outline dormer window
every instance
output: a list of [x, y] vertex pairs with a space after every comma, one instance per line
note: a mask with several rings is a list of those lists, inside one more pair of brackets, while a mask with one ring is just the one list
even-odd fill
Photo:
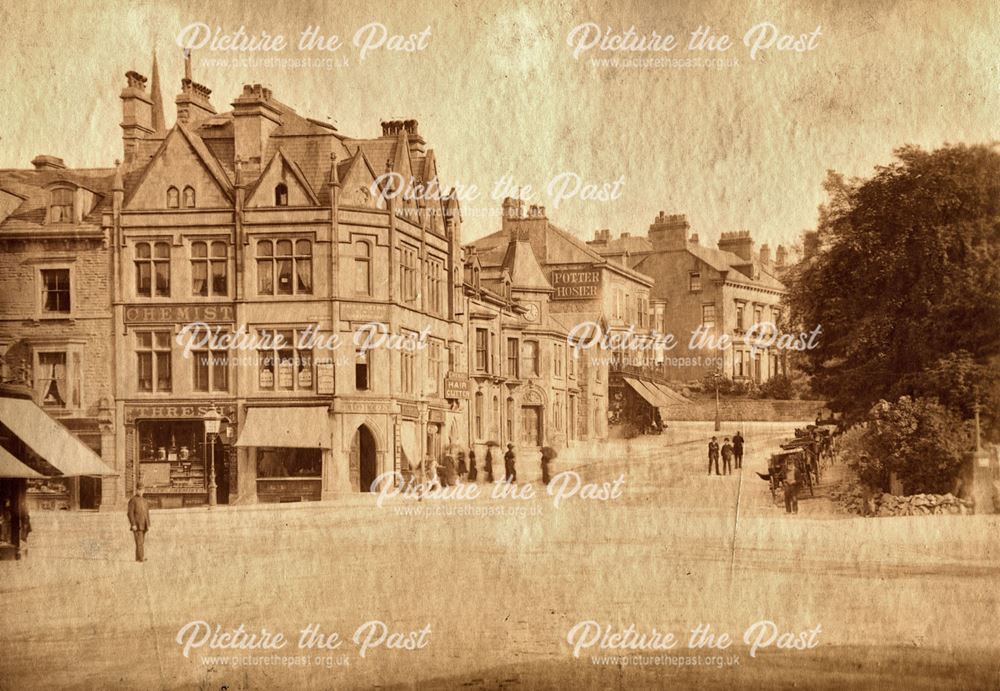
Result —
[[276, 185], [274, 192], [275, 196], [275, 206], [288, 206], [288, 186], [284, 183], [280, 183]]
[[74, 221], [74, 191], [69, 188], [56, 188], [51, 191], [51, 200], [49, 210], [49, 223], [69, 223]]
[[195, 208], [196, 203], [195, 194], [195, 190], [190, 186], [186, 186], [183, 191], [183, 196], [184, 208]]
[[176, 187], [170, 186], [167, 191], [167, 208], [174, 209], [179, 208], [180, 202], [179, 192]]

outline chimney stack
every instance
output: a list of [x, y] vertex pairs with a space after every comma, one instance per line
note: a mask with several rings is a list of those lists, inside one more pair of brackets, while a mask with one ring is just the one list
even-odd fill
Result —
[[52, 170], [65, 169], [66, 167], [63, 159], [54, 156], [41, 154], [35, 157], [31, 162], [33, 166], [36, 170], [43, 170], [48, 169]]
[[753, 258], [753, 241], [748, 230], [740, 230], [742, 231], [726, 232], [723, 233], [717, 245], [720, 250], [734, 253], [746, 262], [751, 262]]
[[208, 87], [193, 81], [191, 67], [191, 59], [190, 50], [185, 50], [185, 75], [181, 83], [181, 93], [176, 97], [175, 101], [177, 108], [177, 121], [188, 124], [192, 124], [216, 114], [216, 112], [209, 99], [211, 91]]
[[122, 121], [120, 125], [123, 131], [123, 138], [124, 160], [128, 167], [135, 159], [137, 154], [139, 141], [153, 132], [152, 122], [153, 114], [153, 102], [145, 88], [147, 80], [144, 76], [134, 71], [130, 71], [125, 74], [127, 83], [120, 95], [122, 102]]
[[281, 123], [281, 109], [273, 100], [271, 90], [259, 84], [245, 84], [241, 95], [233, 101], [235, 157], [244, 161], [251, 169], [259, 172], [270, 135]]
[[765, 243], [761, 247], [759, 251], [759, 261], [763, 264], [770, 264], [771, 260], [771, 256], [769, 244]]
[[779, 245], [776, 252], [776, 265], [780, 267], [786, 266], [787, 258], [787, 251], [784, 245]]
[[654, 250], [680, 250], [685, 249], [690, 228], [685, 215], [681, 214], [667, 214], [661, 210], [649, 228], [648, 237], [653, 246]]

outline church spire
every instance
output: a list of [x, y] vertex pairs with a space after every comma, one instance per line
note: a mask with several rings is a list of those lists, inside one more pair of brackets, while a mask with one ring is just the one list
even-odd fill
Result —
[[153, 54], [151, 78], [151, 84], [150, 93], [152, 101], [152, 119], [151, 123], [153, 131], [158, 132], [165, 129], [165, 124], [163, 102], [162, 98], [156, 53], [154, 48]]

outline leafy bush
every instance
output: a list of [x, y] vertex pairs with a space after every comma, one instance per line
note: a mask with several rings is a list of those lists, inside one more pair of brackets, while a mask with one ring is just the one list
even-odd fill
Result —
[[904, 494], [949, 492], [967, 451], [971, 446], [971, 432], [969, 424], [932, 398], [911, 398], [903, 395], [895, 404], [880, 399], [871, 409], [861, 445], [868, 456], [858, 455], [852, 466], [863, 481], [885, 489], [889, 472], [895, 472], [903, 485]]
[[780, 375], [772, 378], [760, 385], [757, 393], [758, 397], [765, 399], [788, 400], [794, 398], [794, 389], [792, 381], [788, 376]]

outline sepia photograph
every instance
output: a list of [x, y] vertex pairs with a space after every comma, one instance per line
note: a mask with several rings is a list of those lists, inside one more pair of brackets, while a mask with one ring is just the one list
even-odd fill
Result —
[[0, 383], [0, 689], [880, 689], [1000, 689], [1000, 217], [1000, 6], [990, 1], [720, 0], [191, 1], [41, 0], [0, 7]]

